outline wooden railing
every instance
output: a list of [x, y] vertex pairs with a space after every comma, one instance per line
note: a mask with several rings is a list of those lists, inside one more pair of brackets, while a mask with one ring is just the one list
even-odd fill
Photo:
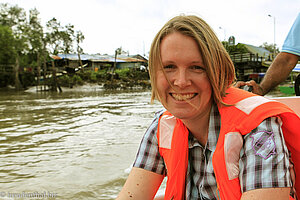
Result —
[[258, 54], [244, 53], [242, 54], [231, 54], [230, 56], [233, 62], [236, 63], [253, 62], [262, 62], [266, 60], [264, 57], [258, 56]]

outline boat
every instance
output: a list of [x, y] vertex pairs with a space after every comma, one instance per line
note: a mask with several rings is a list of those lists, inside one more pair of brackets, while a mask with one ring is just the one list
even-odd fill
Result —
[[300, 96], [292, 96], [288, 97], [281, 97], [271, 98], [278, 101], [282, 103], [287, 105], [288, 106], [300, 117]]
[[[300, 82], [300, 64], [297, 64], [293, 70], [292, 69], [291, 76], [291, 80], [290, 84], [286, 85], [279, 85], [279, 89], [281, 93], [283, 93], [287, 95], [294, 95], [296, 91], [297, 94], [297, 89], [299, 92]], [[296, 79], [295, 80], [294, 82], [293, 78], [294, 74], [295, 74], [298, 73], [298, 75]], [[299, 93], [298, 95], [300, 95]]]

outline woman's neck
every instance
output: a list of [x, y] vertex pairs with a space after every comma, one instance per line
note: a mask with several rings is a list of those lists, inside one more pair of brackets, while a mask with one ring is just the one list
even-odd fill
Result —
[[205, 146], [207, 141], [208, 136], [209, 124], [210, 114], [212, 106], [213, 105], [211, 105], [207, 107], [207, 109], [203, 114], [203, 115], [196, 118], [195, 119], [183, 120], [182, 121], [190, 131], [192, 134], [199, 142], [202, 146]]

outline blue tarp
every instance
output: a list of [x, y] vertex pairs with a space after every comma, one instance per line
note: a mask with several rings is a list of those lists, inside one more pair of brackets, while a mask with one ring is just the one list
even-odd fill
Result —
[[295, 72], [299, 72], [300, 74], [300, 64], [297, 64], [293, 70], [291, 71]]

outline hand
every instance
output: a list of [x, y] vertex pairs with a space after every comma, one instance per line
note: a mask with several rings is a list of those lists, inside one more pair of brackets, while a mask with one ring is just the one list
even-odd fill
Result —
[[248, 84], [245, 83], [247, 82], [241, 81], [236, 82], [233, 86], [233, 87], [238, 88], [240, 88]]
[[263, 96], [264, 94], [264, 92], [260, 85], [258, 84], [253, 80], [247, 82], [239, 81], [234, 84], [234, 87], [239, 88], [246, 85], [251, 86], [252, 86], [253, 89], [252, 90], [253, 93]]

